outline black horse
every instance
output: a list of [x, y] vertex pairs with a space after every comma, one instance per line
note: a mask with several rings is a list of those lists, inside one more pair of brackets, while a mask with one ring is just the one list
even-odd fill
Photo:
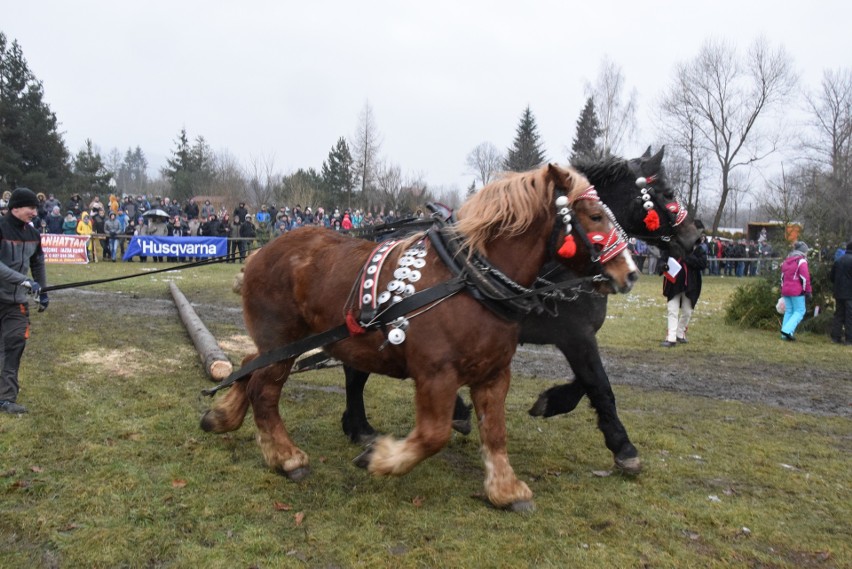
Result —
[[[606, 446], [613, 453], [615, 465], [626, 473], [635, 474], [642, 470], [638, 454], [618, 416], [613, 392], [599, 353], [596, 336], [606, 317], [607, 297], [595, 294], [588, 284], [573, 292], [586, 295], [583, 303], [560, 300], [552, 300], [552, 311], [528, 316], [522, 321], [519, 342], [543, 345], [555, 345], [566, 356], [576, 380], [544, 391], [530, 410], [530, 415], [547, 417], [570, 412], [586, 394], [598, 415], [598, 425], [604, 436]], [[649, 149], [641, 158], [629, 160], [614, 157], [599, 161], [581, 161], [572, 165], [584, 174], [596, 188], [601, 200], [610, 208], [618, 222], [629, 235], [677, 253], [690, 250], [700, 237], [700, 233], [675, 197], [673, 190], [668, 186], [662, 165], [663, 149], [652, 157]], [[344, 366], [346, 381], [346, 408], [342, 418], [343, 430], [353, 442], [362, 443], [374, 438], [375, 432], [366, 417], [363, 393], [369, 374]], [[470, 430], [470, 407], [459, 397], [456, 402], [453, 427], [466, 435]], [[570, 281], [578, 276], [562, 268], [550, 268], [551, 272], [544, 275], [548, 282]]]

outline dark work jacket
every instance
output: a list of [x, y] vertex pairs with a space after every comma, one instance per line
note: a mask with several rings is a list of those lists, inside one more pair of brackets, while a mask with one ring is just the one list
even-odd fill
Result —
[[[682, 269], [675, 278], [673, 283], [664, 277], [663, 284], [663, 293], [669, 301], [679, 293], [684, 292], [694, 308], [700, 295], [702, 286], [702, 277], [701, 272], [707, 267], [707, 256], [703, 246], [699, 244], [694, 247], [691, 253], [677, 260], [682, 265]], [[663, 255], [660, 260], [660, 266], [664, 267], [668, 260], [668, 255]]]
[[249, 221], [245, 221], [240, 225], [239, 234], [240, 238], [256, 238], [256, 233], [254, 225]]
[[834, 298], [846, 300], [852, 299], [852, 247], [847, 247], [846, 253], [835, 261], [830, 272], [829, 277], [833, 284]]
[[40, 236], [36, 229], [16, 218], [10, 212], [0, 218], [0, 303], [11, 304], [25, 304], [28, 300], [28, 289], [19, 285], [29, 277], [30, 270], [34, 279], [43, 287], [47, 286], [45, 265]]

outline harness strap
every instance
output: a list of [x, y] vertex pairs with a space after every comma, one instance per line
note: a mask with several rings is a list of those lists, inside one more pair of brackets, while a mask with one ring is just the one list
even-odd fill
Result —
[[455, 236], [447, 233], [443, 224], [438, 220], [433, 228], [428, 233], [429, 239], [442, 262], [449, 268], [456, 278], [463, 280], [469, 294], [502, 319], [514, 322], [520, 321], [530, 313], [544, 309], [537, 294], [504, 277], [505, 280], [499, 280], [494, 274], [497, 270], [477, 255], [473, 256], [475, 262], [471, 262], [459, 247]]
[[[351, 332], [345, 323], [324, 332], [310, 336], [271, 351], [262, 354], [244, 366], [230, 374], [227, 378], [217, 385], [211, 388], [202, 390], [202, 394], [212, 396], [220, 390], [230, 386], [236, 382], [244, 379], [256, 370], [299, 355], [310, 350], [326, 346], [349, 337]], [[376, 328], [384, 325], [407, 313], [452, 295], [463, 289], [466, 284], [460, 279], [454, 278], [418, 292], [393, 305], [377, 316]]]

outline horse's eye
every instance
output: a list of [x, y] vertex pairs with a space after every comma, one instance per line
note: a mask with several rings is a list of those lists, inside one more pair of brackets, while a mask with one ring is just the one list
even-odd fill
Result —
[[604, 218], [602, 214], [595, 214], [590, 216], [590, 218], [595, 222], [601, 222]]

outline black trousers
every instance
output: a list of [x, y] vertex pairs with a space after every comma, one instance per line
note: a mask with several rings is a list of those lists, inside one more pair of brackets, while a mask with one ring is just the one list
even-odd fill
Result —
[[845, 327], [845, 343], [852, 344], [852, 299], [839, 299], [835, 298], [836, 308], [832, 323], [831, 334], [831, 338], [838, 342], [844, 342], [843, 331]]
[[26, 304], [0, 304], [0, 336], [3, 342], [3, 358], [2, 371], [0, 371], [0, 401], [16, 401], [19, 389], [18, 376], [18, 371], [20, 363], [29, 334], [29, 310]]

